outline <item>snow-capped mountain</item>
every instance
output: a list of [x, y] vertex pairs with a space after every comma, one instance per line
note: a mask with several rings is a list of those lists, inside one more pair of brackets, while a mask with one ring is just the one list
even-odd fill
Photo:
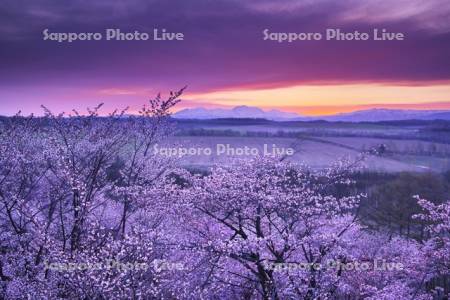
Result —
[[303, 117], [298, 114], [289, 112], [285, 112], [277, 110], [273, 110], [265, 111], [257, 107], [247, 106], [238, 106], [231, 109], [213, 109], [197, 108], [185, 109], [178, 112], [173, 115], [174, 118], [185, 119], [205, 119], [228, 118], [261, 118], [269, 120], [275, 120], [279, 121], [284, 120], [291, 120]]
[[361, 110], [348, 113], [342, 113], [333, 115], [319, 116], [303, 116], [295, 113], [276, 110], [265, 111], [257, 107], [247, 106], [238, 106], [231, 109], [216, 109], [194, 108], [181, 110], [173, 115], [174, 118], [183, 119], [206, 119], [229, 118], [234, 118], [238, 119], [245, 118], [258, 118], [277, 121], [311, 121], [318, 120], [352, 122], [372, 122], [385, 121], [408, 120], [450, 120], [450, 111], [442, 110], [412, 110], [390, 109], [375, 109]]
[[435, 120], [439, 119], [446, 120], [450, 120], [450, 111], [428, 110], [412, 110], [390, 109], [371, 109], [367, 110], [362, 110], [349, 113], [343, 113], [329, 116], [318, 117], [314, 119], [320, 119], [330, 121], [362, 122], [392, 121], [397, 120]]

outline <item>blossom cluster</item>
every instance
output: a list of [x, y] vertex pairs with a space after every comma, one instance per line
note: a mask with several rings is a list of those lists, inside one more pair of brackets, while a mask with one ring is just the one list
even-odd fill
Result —
[[[123, 111], [101, 117], [98, 106], [84, 114], [77, 113], [56, 115], [45, 109], [45, 118], [17, 116], [0, 121], [0, 298], [9, 299], [362, 299], [431, 299], [445, 296], [445, 289], [428, 289], [426, 283], [437, 277], [448, 276], [450, 268], [449, 253], [450, 203], [437, 205], [420, 198], [416, 199], [424, 211], [415, 217], [425, 223], [429, 239], [421, 243], [385, 232], [369, 230], [360, 220], [359, 207], [366, 195], [355, 191], [352, 174], [359, 169], [358, 161], [341, 159], [327, 169], [315, 170], [275, 157], [261, 157], [230, 166], [216, 166], [203, 175], [178, 167], [176, 158], [165, 158], [153, 153], [152, 148], [173, 132], [170, 110], [179, 100], [182, 91], [171, 93], [167, 100], [158, 95], [134, 117]], [[363, 265], [357, 262], [372, 262], [368, 268]], [[315, 268], [322, 265], [332, 266], [327, 268]]]

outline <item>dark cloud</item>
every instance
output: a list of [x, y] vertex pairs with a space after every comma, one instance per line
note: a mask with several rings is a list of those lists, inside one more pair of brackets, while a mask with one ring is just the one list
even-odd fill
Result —
[[[259, 87], [310, 82], [323, 82], [388, 81], [421, 84], [425, 82], [450, 79], [450, 42], [448, 6], [441, 1], [429, 1], [426, 5], [421, 1], [398, 1], [395, 5], [390, 1], [353, 1], [273, 1], [199, 0], [187, 1], [175, 0], [147, 1], [141, 0], [123, 1], [54, 1], [46, 0], [26, 1], [6, 0], [0, 9], [0, 84], [2, 89], [27, 88], [34, 86], [60, 86], [92, 88], [100, 87], [145, 86], [167, 89], [189, 84], [191, 92], [239, 86]], [[262, 30], [296, 32], [323, 31], [327, 26], [350, 31], [370, 31], [375, 27], [404, 32], [407, 38], [401, 42], [336, 42], [322, 41], [300, 42], [290, 44], [262, 41]], [[185, 42], [108, 42], [104, 41], [64, 43], [42, 41], [42, 30], [46, 28], [56, 32], [102, 32], [106, 28], [119, 28], [123, 30], [151, 31], [154, 27], [185, 32]]]

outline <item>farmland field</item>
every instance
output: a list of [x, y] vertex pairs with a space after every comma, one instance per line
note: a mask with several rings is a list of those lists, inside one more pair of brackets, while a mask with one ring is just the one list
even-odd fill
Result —
[[[223, 147], [234, 149], [247, 147], [257, 149], [259, 155], [264, 154], [264, 147], [271, 149], [275, 147], [284, 149], [289, 148], [294, 149], [294, 154], [286, 158], [297, 163], [304, 163], [313, 168], [323, 168], [339, 158], [344, 157], [355, 158], [362, 153], [366, 155], [365, 165], [369, 171], [398, 172], [404, 171], [421, 172], [433, 171], [442, 172], [450, 169], [450, 144], [446, 143], [446, 132], [435, 137], [427, 132], [434, 123], [416, 124], [340, 123], [278, 122], [248, 121], [249, 124], [236, 123], [221, 120], [190, 122], [178, 124], [179, 131], [176, 135], [167, 141], [166, 147], [197, 148], [201, 149], [208, 148], [212, 149], [211, 154], [197, 153], [193, 155], [184, 155], [180, 161], [183, 166], [197, 168], [207, 168], [215, 164], [228, 164], [239, 163], [239, 159], [248, 159], [255, 155], [239, 155], [231, 151], [223, 153]], [[385, 148], [383, 153], [374, 153], [373, 150], [381, 146]]]

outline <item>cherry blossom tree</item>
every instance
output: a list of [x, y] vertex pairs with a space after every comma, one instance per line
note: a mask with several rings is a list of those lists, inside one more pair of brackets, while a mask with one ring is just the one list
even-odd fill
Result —
[[[191, 293], [207, 298], [250, 298], [273, 299], [295, 298], [308, 299], [391, 299], [398, 297], [408, 299], [431, 299], [432, 295], [422, 285], [428, 259], [419, 242], [370, 230], [362, 225], [358, 218], [358, 203], [365, 195], [350, 193], [354, 189], [348, 188], [349, 195], [342, 196], [342, 186], [352, 187], [353, 182], [350, 178], [352, 170], [358, 169], [358, 164], [344, 159], [324, 171], [316, 171], [275, 159], [258, 159], [254, 161], [243, 161], [240, 166], [215, 167], [208, 176], [194, 176], [185, 172], [177, 173], [179, 189], [175, 192], [170, 189], [170, 195], [175, 196], [175, 216], [179, 216], [183, 234], [177, 236], [174, 242], [182, 251], [199, 253], [191, 272], [196, 274]], [[192, 257], [185, 264], [192, 264]]]
[[422, 242], [367, 228], [360, 219], [360, 200], [366, 197], [355, 187], [354, 172], [360, 171], [361, 160], [340, 159], [328, 168], [316, 170], [275, 157], [259, 157], [228, 166], [215, 166], [205, 174], [196, 174], [178, 166], [177, 161], [152, 152], [153, 145], [162, 142], [175, 130], [169, 112], [182, 95], [183, 89], [164, 99], [159, 95], [132, 117], [124, 110], [102, 115], [100, 105], [84, 113], [56, 114], [44, 107], [45, 117], [25, 117], [18, 115], [0, 120], [0, 298], [13, 299], [33, 298], [42, 299], [383, 299], [444, 299], [448, 285], [429, 287], [431, 281], [449, 277], [449, 203], [437, 205], [418, 197], [418, 204], [424, 211], [415, 217], [426, 224], [428, 240]]
[[[48, 294], [50, 290], [56, 295], [75, 295], [82, 298], [115, 296], [111, 293], [94, 294], [82, 284], [99, 282], [85, 272], [76, 280], [68, 281], [69, 276], [43, 268], [44, 262], [77, 263], [97, 262], [101, 257], [93, 253], [103, 253], [103, 258], [112, 257], [127, 259], [120, 254], [138, 240], [135, 236], [153, 236], [151, 226], [146, 230], [136, 231], [133, 227], [125, 233], [125, 223], [132, 205], [133, 196], [155, 184], [159, 178], [163, 178], [168, 167], [166, 161], [151, 156], [148, 150], [157, 141], [170, 133], [170, 125], [167, 120], [170, 115], [170, 110], [178, 101], [183, 89], [164, 99], [159, 95], [140, 111], [139, 116], [126, 116], [126, 110], [114, 112], [106, 116], [100, 115], [101, 104], [83, 115], [75, 111], [68, 115], [63, 113], [56, 115], [44, 107], [45, 117], [41, 118], [15, 116], [1, 123], [0, 161], [1, 171], [0, 184], [2, 240], [0, 267], [1, 280], [7, 295], [14, 299], [17, 295]], [[91, 274], [102, 274], [108, 278], [111, 285], [120, 281], [120, 273], [109, 274], [95, 273]], [[118, 176], [114, 172], [114, 163], [125, 159], [125, 165]], [[117, 203], [124, 203], [122, 214], [117, 214]], [[128, 296], [136, 291], [134, 287], [123, 292]], [[152, 242], [149, 238], [141, 240], [143, 244]], [[154, 256], [150, 249], [141, 250], [148, 251], [149, 258]], [[149, 263], [149, 259], [143, 259], [143, 263]], [[141, 258], [136, 252], [135, 259]]]
[[218, 291], [219, 294], [227, 291], [225, 287], [241, 289], [243, 294], [261, 297], [265, 299], [292, 297], [302, 297], [306, 299], [315, 299], [321, 295], [330, 297], [335, 291], [336, 285], [330, 277], [337, 281], [340, 275], [316, 270], [312, 267], [292, 274], [277, 273], [275, 269], [277, 264], [321, 264], [328, 258], [338, 258], [341, 252], [340, 248], [344, 247], [346, 235], [356, 226], [355, 212], [359, 200], [363, 195], [350, 195], [338, 198], [328, 191], [331, 186], [338, 184], [348, 185], [352, 183], [345, 174], [350, 166], [346, 161], [321, 172], [314, 172], [306, 168], [299, 168], [288, 163], [269, 159], [259, 159], [251, 162], [243, 162], [241, 166], [228, 168], [218, 167], [207, 177], [192, 176], [184, 179], [190, 187], [180, 191], [178, 196], [184, 207], [181, 212], [182, 223], [185, 231], [190, 233], [185, 246], [193, 248], [204, 254], [203, 264], [207, 270], [202, 286], [206, 293]]
[[[438, 205], [417, 196], [416, 198], [419, 204], [423, 209], [423, 213], [415, 215], [414, 217], [428, 223], [426, 230], [430, 237], [426, 242], [423, 248], [424, 255], [426, 256], [426, 262], [427, 271], [423, 275], [423, 280], [431, 280], [434, 278], [442, 278], [445, 284], [450, 275], [450, 202], [448, 201]], [[440, 295], [447, 293], [446, 297], [450, 297], [450, 291], [448, 286], [438, 286], [433, 287], [433, 291]]]

